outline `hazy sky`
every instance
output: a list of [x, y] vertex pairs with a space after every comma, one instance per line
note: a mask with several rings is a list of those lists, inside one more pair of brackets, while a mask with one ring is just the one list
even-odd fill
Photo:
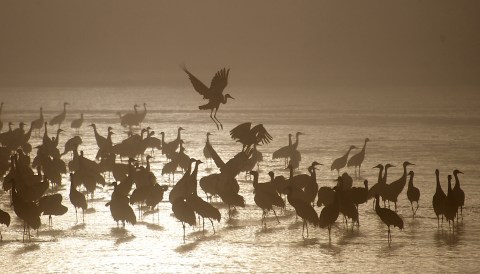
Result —
[[225, 1], [128, 1], [120, 0], [38, 1], [0, 0], [0, 85], [63, 85], [162, 84], [170, 86], [184, 85], [185, 76], [178, 66], [184, 62], [201, 79], [209, 83], [215, 71], [224, 66], [231, 67], [230, 83], [238, 85], [275, 87], [279, 86], [309, 88], [340, 86], [364, 87], [417, 86], [451, 86], [480, 87], [480, 1], [447, 1], [443, 0], [421, 1], [393, 1], [383, 0], [361, 1]]

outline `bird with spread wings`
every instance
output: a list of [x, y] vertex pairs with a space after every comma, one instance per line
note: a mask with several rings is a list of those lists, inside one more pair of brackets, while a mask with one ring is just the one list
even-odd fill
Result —
[[195, 90], [201, 95], [203, 95], [203, 99], [207, 99], [208, 103], [204, 105], [199, 106], [199, 110], [211, 110], [210, 117], [216, 125], [218, 130], [222, 129], [223, 131], [223, 126], [216, 116], [216, 115], [221, 103], [226, 104], [228, 98], [235, 99], [229, 94], [223, 95], [223, 91], [228, 83], [228, 77], [230, 69], [223, 68], [216, 73], [211, 82], [210, 87], [208, 87], [192, 74], [184, 65], [182, 68], [187, 74]]
[[273, 138], [267, 131], [262, 123], [252, 127], [252, 122], [247, 122], [239, 125], [230, 131], [231, 138], [241, 143], [243, 147], [242, 151], [249, 152], [254, 145], [260, 145], [260, 141], [263, 144], [268, 144]]

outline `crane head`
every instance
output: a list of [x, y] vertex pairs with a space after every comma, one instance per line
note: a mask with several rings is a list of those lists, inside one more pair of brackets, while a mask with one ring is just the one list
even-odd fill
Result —
[[407, 161], [406, 160], [403, 164], [404, 167], [411, 165], [416, 165], [412, 163], [411, 163]]
[[225, 98], [227, 98], [236, 99], [233, 97], [229, 94], [225, 94]]
[[379, 164], [375, 166], [372, 168], [376, 168], [383, 169], [384, 168], [382, 164]]
[[368, 180], [366, 179], [365, 178], [364, 183], [365, 188], [368, 188]]
[[275, 172], [271, 171], [267, 173], [269, 174], [268, 175], [273, 179], [274, 179], [274, 173]]
[[365, 142], [369, 142], [370, 140], [371, 139], [367, 138], [366, 137]]
[[350, 147], [350, 151], [352, 149], [357, 149], [357, 147], [353, 145], [351, 145]]
[[297, 132], [296, 134], [297, 136], [301, 135], [305, 135], [305, 134], [301, 132]]
[[414, 171], [410, 170], [412, 171], [409, 171], [408, 175], [413, 176], [414, 176]]
[[386, 164], [385, 167], [385, 169], [387, 169], [391, 167], [395, 167], [395, 166], [390, 164]]
[[207, 136], [214, 135], [212, 133], [208, 132], [207, 131]]
[[250, 174], [251, 175], [255, 177], [259, 176], [258, 175], [258, 172], [253, 170], [249, 172]]
[[460, 173], [461, 174], [465, 174], [457, 169], [456, 168], [453, 172], [454, 175], [459, 174]]
[[312, 162], [311, 166], [314, 168], [318, 165], [324, 165], [319, 163], [315, 161], [313, 162]]

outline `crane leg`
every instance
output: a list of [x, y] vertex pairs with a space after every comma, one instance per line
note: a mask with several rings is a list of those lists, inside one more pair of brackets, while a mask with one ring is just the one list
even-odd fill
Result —
[[[221, 122], [220, 122], [216, 116], [218, 109], [218, 108], [215, 109], [214, 118], [216, 119], [220, 126], [223, 131], [223, 126]], [[217, 126], [218, 128], [218, 125]]]
[[212, 228], [215, 235], [216, 232], [214, 226], [213, 221], [210, 217], [209, 219], [212, 225]]
[[213, 108], [211, 111], [210, 118], [213, 120], [217, 127], [217, 130], [220, 130], [219, 126], [216, 121], [213, 117]]
[[274, 209], [272, 209], [276, 218], [277, 222], [280, 223], [277, 215]]
[[78, 222], [77, 209], [75, 206], [76, 219], [76, 222]]

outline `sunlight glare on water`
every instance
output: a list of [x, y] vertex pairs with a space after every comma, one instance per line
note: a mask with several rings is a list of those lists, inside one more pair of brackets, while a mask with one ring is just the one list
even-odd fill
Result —
[[[295, 100], [287, 96], [275, 96], [269, 104], [265, 103], [268, 97], [260, 91], [243, 94], [233, 89], [230, 93], [237, 99], [221, 107], [217, 115], [224, 125], [225, 131], [217, 131], [207, 112], [199, 111], [196, 106], [204, 103], [199, 96], [190, 96], [191, 91], [162, 88], [47, 88], [41, 89], [0, 89], [1, 100], [5, 102], [2, 118], [5, 124], [11, 121], [17, 126], [20, 121], [28, 123], [38, 117], [38, 108], [43, 105], [46, 120], [60, 112], [64, 101], [70, 102], [59, 145], [61, 152], [65, 142], [75, 134], [68, 124], [84, 112], [85, 122], [81, 131], [83, 142], [80, 148], [88, 159], [93, 159], [97, 151], [93, 130], [86, 125], [95, 122], [101, 135], [105, 136], [108, 125], [114, 128], [113, 142], [117, 143], [127, 136], [120, 125], [117, 112], [131, 112], [133, 104], [140, 105], [139, 111], [143, 111], [143, 102], [147, 103], [148, 114], [143, 126], [150, 126], [156, 133], [165, 132], [167, 141], [175, 138], [179, 126], [186, 128], [182, 135], [188, 155], [202, 160], [206, 131], [212, 131], [211, 142], [224, 161], [234, 156], [242, 147], [229, 137], [229, 130], [243, 122], [263, 123], [274, 139], [270, 144], [259, 147], [265, 160], [260, 164], [260, 182], [269, 181], [268, 170], [288, 177], [283, 161], [271, 160], [273, 151], [288, 144], [287, 133], [305, 132], [300, 138], [299, 150], [302, 154], [301, 173], [315, 160], [323, 164], [316, 173], [319, 186], [333, 186], [336, 172], [330, 170], [331, 162], [344, 154], [350, 145], [362, 146], [365, 138], [370, 137], [360, 179], [355, 177], [354, 186], [362, 186], [365, 178], [372, 184], [376, 183], [378, 172], [371, 168], [379, 163], [391, 163], [397, 166], [389, 170], [389, 182], [399, 178], [403, 171], [400, 164], [407, 160], [417, 165], [411, 167], [415, 172], [415, 185], [421, 190], [420, 207], [413, 220], [405, 189], [399, 196], [398, 211], [405, 221], [405, 230], [393, 229], [393, 241], [390, 247], [387, 242], [387, 229], [372, 209], [372, 201], [360, 206], [360, 228], [347, 229], [340, 216], [333, 228], [330, 242], [327, 230], [309, 227], [309, 238], [302, 239], [302, 224], [290, 205], [284, 213], [278, 208], [279, 224], [272, 215], [267, 218], [267, 229], [260, 227], [261, 211], [254, 203], [252, 182], [242, 173], [238, 177], [241, 195], [245, 196], [246, 208], [238, 208], [234, 217], [228, 221], [227, 208], [219, 199], [212, 203], [221, 210], [222, 220], [215, 224], [215, 235], [208, 220], [203, 235], [202, 226], [187, 227], [184, 245], [182, 226], [173, 215], [168, 198], [172, 183], [160, 173], [166, 159], [157, 151], [150, 165], [159, 183], [171, 185], [157, 211], [144, 213], [143, 220], [139, 218], [137, 207], [133, 207], [137, 215], [137, 225], [118, 228], [105, 204], [110, 200], [112, 186], [99, 187], [89, 205], [84, 224], [75, 220], [75, 211], [68, 198], [69, 178], [65, 174], [60, 192], [69, 211], [65, 215], [53, 218], [53, 228], [48, 228], [48, 218], [42, 215], [42, 226], [30, 243], [22, 243], [22, 223], [9, 207], [8, 193], [0, 193], [0, 206], [12, 215], [12, 223], [9, 228], [0, 227], [3, 237], [0, 247], [3, 255], [1, 267], [3, 273], [50, 272], [223, 272], [353, 272], [472, 272], [477, 270], [480, 251], [480, 190], [476, 184], [480, 178], [478, 155], [480, 148], [480, 108], [455, 106], [440, 100], [429, 105], [398, 99], [400, 103], [375, 107], [368, 98], [346, 100], [346, 105], [340, 104], [340, 97], [316, 95], [306, 99]], [[446, 176], [457, 168], [466, 173], [460, 177], [466, 196], [464, 214], [455, 234], [450, 233], [447, 224], [438, 229], [431, 202], [435, 187], [435, 168], [440, 169], [442, 187], [446, 193]], [[207, 169], [205, 163], [200, 166], [199, 177], [218, 172], [217, 168]], [[30, 141], [34, 147], [41, 143], [42, 131], [39, 137], [34, 132]], [[71, 156], [67, 154], [62, 159], [68, 163]], [[55, 128], [49, 127], [49, 133], [52, 137]], [[467, 101], [470, 107], [479, 101]], [[199, 196], [205, 199], [203, 191], [199, 190]], [[177, 172], [175, 181], [182, 175]]]

